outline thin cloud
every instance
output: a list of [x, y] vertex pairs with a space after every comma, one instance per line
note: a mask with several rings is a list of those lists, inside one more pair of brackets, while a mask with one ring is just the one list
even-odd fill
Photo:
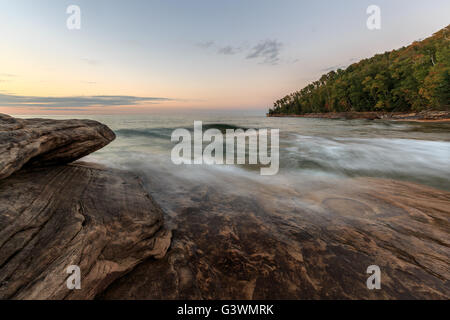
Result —
[[[259, 59], [262, 64], [269, 64], [274, 65], [278, 64], [281, 60], [279, 56], [283, 47], [282, 43], [276, 40], [264, 40], [249, 49], [247, 45], [238, 46], [228, 45], [222, 46], [218, 45], [213, 41], [207, 41], [196, 43], [196, 46], [208, 50], [212, 49], [216, 50], [216, 53], [220, 55], [237, 55], [243, 52], [246, 52], [245, 58], [249, 60], [252, 59], [258, 60]], [[298, 62], [297, 61], [291, 62], [293, 63]], [[289, 63], [292, 61], [288, 61]]]
[[334, 65], [336, 66], [332, 66], [319, 70], [322, 72], [329, 73], [327, 72], [335, 71], [339, 69], [342, 69], [346, 67], [343, 65]]
[[266, 40], [261, 42], [252, 48], [251, 52], [247, 55], [246, 59], [262, 59], [262, 63], [267, 64], [277, 64], [280, 60], [279, 56], [283, 45], [282, 43], [276, 40]]
[[213, 49], [217, 50], [217, 53], [221, 55], [232, 55], [236, 54], [242, 50], [240, 47], [236, 47], [231, 45], [221, 46], [217, 45], [214, 41], [206, 41], [202, 42], [196, 43], [196, 46], [203, 49]]
[[157, 97], [147, 97], [125, 96], [85, 96], [63, 97], [46, 97], [26, 96], [22, 96], [6, 94], [0, 94], [0, 106], [5, 107], [26, 107], [51, 108], [84, 108], [93, 106], [97, 107], [118, 106], [133, 106], [145, 104], [155, 104], [170, 101], [174, 101], [174, 99]]
[[46, 111], [86, 111], [86, 108], [44, 108], [41, 110]]
[[213, 41], [202, 41], [204, 42], [200, 42], [196, 43], [196, 46], [201, 48], [206, 49], [213, 47], [215, 44], [215, 42]]
[[238, 53], [241, 49], [239, 48], [228, 45], [228, 46], [221, 47], [218, 49], [218, 53], [220, 54], [227, 55], [233, 55]]
[[361, 59], [355, 58], [350, 58], [347, 63], [332, 66], [319, 70], [322, 72], [329, 73], [327, 72], [335, 71], [339, 69], [343, 69], [344, 70], [351, 64], [356, 62], [360, 60]]

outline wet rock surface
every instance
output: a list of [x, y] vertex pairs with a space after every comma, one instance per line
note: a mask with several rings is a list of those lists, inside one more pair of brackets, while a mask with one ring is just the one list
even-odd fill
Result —
[[[254, 195], [224, 194], [218, 190], [200, 187], [192, 191], [192, 202], [178, 205], [171, 214], [171, 223], [175, 225], [172, 247], [166, 257], [157, 261], [146, 261], [107, 288], [99, 298], [104, 299], [446, 299], [450, 298], [449, 278], [450, 274], [450, 193], [411, 183], [377, 179], [347, 179], [334, 187], [312, 186], [309, 193], [300, 193], [290, 189], [285, 190], [285, 198], [277, 200], [270, 197], [271, 190], [255, 190]], [[366, 283], [369, 276], [366, 272], [370, 265], [378, 265], [381, 269], [381, 290], [368, 290]]]
[[[413, 183], [371, 178], [343, 179], [339, 182], [313, 183], [298, 189], [287, 185], [255, 184], [244, 179], [237, 180], [223, 178], [222, 185], [193, 185], [173, 177], [172, 183], [182, 188], [181, 196], [174, 197], [164, 191], [164, 184], [150, 172], [143, 173], [144, 183], [134, 174], [83, 163], [63, 165], [98, 149], [114, 140], [114, 134], [105, 126], [94, 121], [84, 120], [55, 121], [38, 119], [22, 120], [0, 114], [0, 299], [435, 299], [450, 299], [450, 193]], [[373, 264], [381, 268], [381, 290], [368, 290], [366, 269]], [[66, 284], [69, 265], [78, 265], [81, 270], [81, 290], [68, 290]], [[148, 192], [166, 209], [165, 214]]]

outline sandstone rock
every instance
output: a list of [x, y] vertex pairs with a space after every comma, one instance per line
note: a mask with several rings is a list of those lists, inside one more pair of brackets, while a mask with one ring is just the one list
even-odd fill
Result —
[[[112, 282], [132, 269], [139, 263], [148, 258], [163, 258], [170, 244], [171, 233], [163, 229], [163, 212], [142, 187], [138, 178], [126, 172], [97, 168], [85, 165], [71, 165], [24, 169], [0, 181], [0, 299], [93, 299]], [[6, 118], [16, 143], [7, 144], [2, 131], [3, 147], [10, 145], [12, 149], [23, 147], [27, 152], [18, 150], [9, 152], [9, 159], [24, 159], [10, 167], [16, 167], [39, 154], [47, 161], [54, 159], [68, 161], [109, 141], [114, 136], [102, 125], [88, 121], [58, 122], [40, 120], [24, 122]], [[69, 290], [66, 285], [67, 267], [75, 264], [81, 268], [81, 290]], [[47, 152], [54, 152], [58, 148], [65, 155], [62, 159], [55, 153], [53, 157]], [[33, 139], [34, 143], [24, 143], [22, 136]], [[48, 129], [38, 128], [48, 122]], [[92, 143], [87, 137], [93, 138], [97, 141]], [[70, 152], [70, 146], [76, 148], [74, 152]], [[3, 175], [10, 171], [4, 170]]]
[[5, 178], [25, 166], [40, 165], [39, 166], [69, 163], [85, 156], [103, 147], [115, 139], [115, 134], [106, 126], [98, 122], [90, 120], [60, 120], [38, 119], [17, 119], [0, 113], [0, 179]]
[[[199, 187], [192, 191], [192, 199], [174, 206], [173, 223], [177, 225], [170, 250], [162, 260], [146, 261], [108, 287], [98, 298], [105, 299], [377, 299], [450, 299], [450, 253], [450, 193], [411, 183], [377, 179], [362, 178], [343, 180], [339, 185], [310, 185], [310, 192], [284, 189], [285, 198], [273, 199], [273, 189], [255, 187], [248, 195], [226, 194], [210, 187]], [[369, 276], [366, 272], [369, 265], [378, 265], [381, 269], [381, 290], [369, 290], [365, 284]]]

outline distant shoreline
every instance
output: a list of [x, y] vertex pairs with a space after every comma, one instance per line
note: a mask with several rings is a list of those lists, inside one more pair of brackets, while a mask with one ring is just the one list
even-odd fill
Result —
[[311, 113], [299, 115], [295, 114], [265, 114], [269, 117], [280, 117], [303, 118], [337, 119], [342, 119], [351, 120], [355, 119], [378, 120], [406, 121], [423, 122], [450, 122], [450, 111], [424, 111], [420, 112], [398, 112], [394, 113], [384, 112], [342, 112], [334, 113], [336, 112], [324, 113]]

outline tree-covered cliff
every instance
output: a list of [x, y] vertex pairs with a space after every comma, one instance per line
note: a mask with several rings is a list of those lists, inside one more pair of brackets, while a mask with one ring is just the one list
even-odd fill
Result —
[[340, 69], [323, 75], [319, 80], [312, 83], [301, 90], [293, 93], [275, 102], [273, 109], [269, 109], [269, 114], [296, 114], [359, 111], [384, 111], [388, 112], [419, 111], [430, 109], [441, 110], [449, 110], [450, 106], [450, 25], [427, 39], [415, 42], [406, 47], [372, 57], [351, 65], [345, 70]]

